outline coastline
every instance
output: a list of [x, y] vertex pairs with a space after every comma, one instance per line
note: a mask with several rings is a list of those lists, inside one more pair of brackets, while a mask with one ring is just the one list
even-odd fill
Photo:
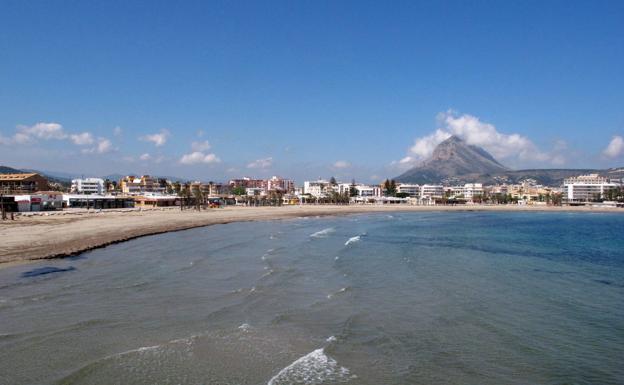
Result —
[[199, 227], [245, 221], [261, 221], [316, 216], [343, 215], [363, 213], [390, 212], [438, 212], [485, 211], [512, 212], [593, 212], [624, 213], [624, 209], [576, 207], [487, 205], [453, 206], [361, 205], [336, 206], [332, 205], [310, 205], [306, 206], [261, 207], [231, 207], [201, 211], [169, 209], [159, 210], [95, 212], [64, 212], [59, 215], [38, 216], [19, 216], [16, 221], [0, 221], [0, 269], [19, 264], [48, 259], [68, 257], [94, 249], [144, 236], [189, 229]]

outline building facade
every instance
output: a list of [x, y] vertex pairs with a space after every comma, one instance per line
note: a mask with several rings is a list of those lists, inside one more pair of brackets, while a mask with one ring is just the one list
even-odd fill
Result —
[[564, 196], [568, 202], [586, 202], [598, 200], [604, 198], [607, 191], [614, 189], [621, 185], [610, 181], [608, 179], [597, 174], [590, 174], [564, 179]]
[[104, 194], [105, 190], [104, 180], [100, 178], [86, 178], [82, 179], [72, 179], [71, 192], [77, 194]]
[[7, 194], [24, 194], [33, 193], [39, 191], [45, 191], [49, 189], [48, 183], [47, 179], [36, 173], [20, 173], [16, 174], [0, 174], [0, 193]]

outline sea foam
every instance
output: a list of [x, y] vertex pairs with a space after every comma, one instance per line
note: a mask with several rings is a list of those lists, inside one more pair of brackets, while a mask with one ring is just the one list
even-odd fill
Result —
[[349, 369], [339, 366], [336, 360], [326, 355], [323, 347], [311, 352], [295, 361], [288, 366], [282, 369], [279, 373], [269, 380], [268, 385], [305, 384], [313, 385], [328, 382], [345, 382], [349, 380]]
[[326, 237], [331, 234], [335, 232], [335, 228], [331, 227], [316, 232], [310, 235], [310, 237], [315, 238], [321, 238]]
[[361, 240], [361, 236], [360, 235], [349, 238], [345, 243], [345, 246], [347, 246], [353, 243], [359, 242]]

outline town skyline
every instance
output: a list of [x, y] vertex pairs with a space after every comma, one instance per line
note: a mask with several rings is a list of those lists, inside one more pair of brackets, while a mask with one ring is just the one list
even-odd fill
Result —
[[299, 180], [331, 177], [373, 183], [397, 176], [427, 157], [436, 145], [453, 134], [485, 149], [508, 168], [606, 168], [624, 166], [624, 117], [620, 104], [624, 97], [623, 5], [619, 2], [526, 4], [469, 4], [448, 1], [435, 4], [358, 4], [357, 15], [347, 3], [275, 4], [269, 9], [261, 4], [187, 3], [178, 7], [166, 3], [150, 4], [150, 14], [144, 14], [144, 3], [62, 4], [8, 2], [0, 16], [4, 57], [0, 68], [6, 75], [0, 94], [0, 164], [12, 167], [90, 176], [137, 173], [206, 180], [224, 180], [244, 176], [264, 178], [276, 175]]

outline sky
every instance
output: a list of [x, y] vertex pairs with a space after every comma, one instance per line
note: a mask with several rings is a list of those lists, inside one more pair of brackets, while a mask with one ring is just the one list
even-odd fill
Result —
[[301, 181], [318, 177], [375, 182], [395, 176], [425, 160], [438, 143], [454, 134], [491, 152], [502, 163], [512, 168], [624, 167], [624, 1], [618, 1], [183, 1], [35, 1], [5, 0], [0, 3], [0, 165], [90, 176], [133, 173], [219, 181], [242, 176], [265, 177], [276, 175]]

